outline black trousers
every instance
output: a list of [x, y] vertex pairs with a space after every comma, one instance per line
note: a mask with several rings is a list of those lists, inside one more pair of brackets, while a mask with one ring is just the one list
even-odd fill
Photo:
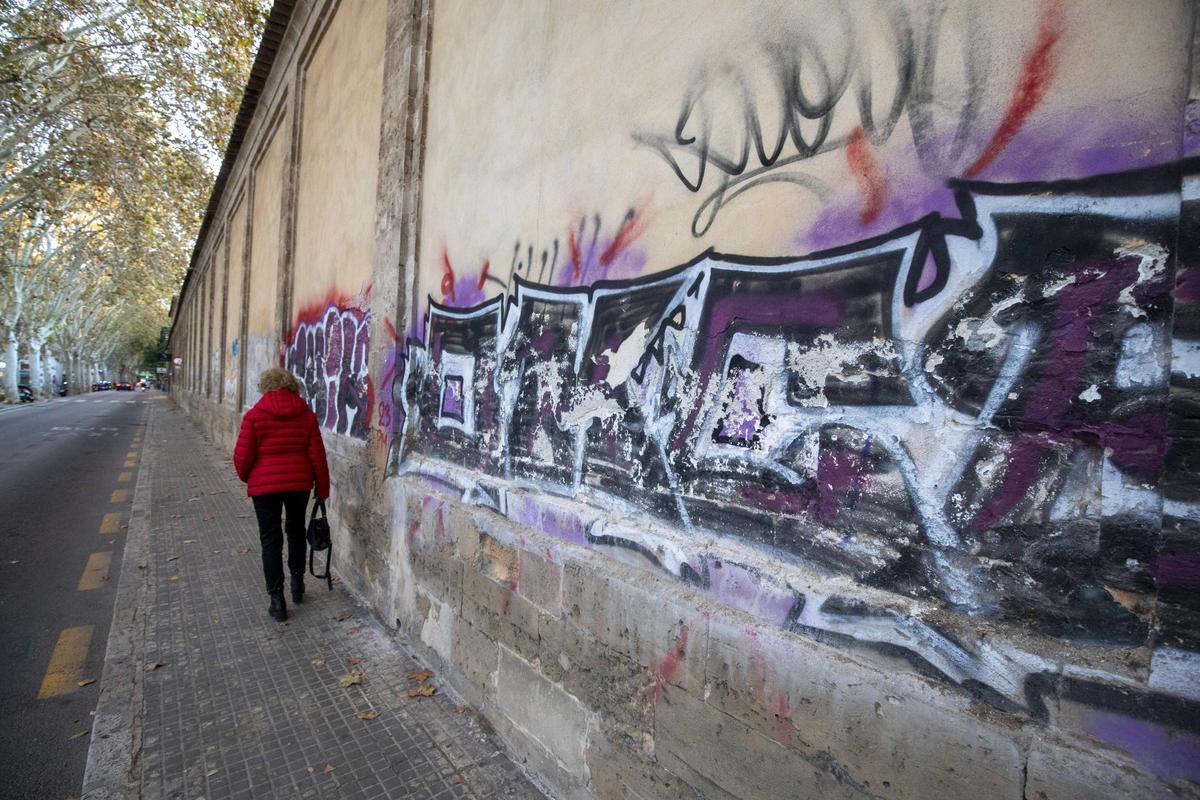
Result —
[[[306, 515], [309, 496], [309, 491], [291, 491], [263, 494], [252, 498], [259, 528], [262, 553], [262, 565], [268, 593], [284, 590], [284, 577], [282, 566], [283, 533], [286, 527], [288, 551], [288, 569], [294, 575], [303, 575], [305, 569], [306, 547]], [[286, 509], [286, 526], [281, 526], [281, 513]]]

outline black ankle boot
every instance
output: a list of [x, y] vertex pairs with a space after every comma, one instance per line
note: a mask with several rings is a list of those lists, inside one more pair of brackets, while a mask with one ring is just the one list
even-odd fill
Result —
[[271, 602], [269, 610], [270, 617], [279, 622], [287, 621], [287, 610], [282, 590], [270, 593]]
[[292, 573], [291, 578], [291, 593], [292, 599], [295, 604], [299, 604], [303, 602], [303, 595], [305, 590], [304, 585], [304, 573]]

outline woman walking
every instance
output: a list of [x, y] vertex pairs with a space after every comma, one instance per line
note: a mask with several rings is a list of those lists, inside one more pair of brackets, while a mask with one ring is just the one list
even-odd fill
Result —
[[[234, 453], [234, 465], [239, 478], [248, 485], [247, 492], [252, 499], [259, 527], [264, 575], [270, 599], [269, 615], [279, 622], [287, 619], [282, 564], [283, 533], [286, 528], [293, 603], [302, 603], [306, 545], [305, 517], [310, 492], [314, 487], [319, 501], [329, 498], [329, 478], [325, 450], [316, 417], [299, 395], [300, 386], [290, 371], [276, 367], [262, 372], [258, 387], [262, 395], [258, 403], [244, 415]], [[281, 512], [286, 512], [286, 526], [281, 526]]]

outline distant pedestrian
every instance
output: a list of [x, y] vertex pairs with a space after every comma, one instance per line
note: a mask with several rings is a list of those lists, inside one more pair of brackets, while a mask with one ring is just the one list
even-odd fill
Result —
[[[310, 491], [314, 488], [318, 499], [325, 500], [329, 494], [329, 478], [325, 450], [316, 416], [299, 396], [300, 385], [290, 371], [276, 367], [262, 372], [258, 387], [263, 397], [244, 415], [234, 453], [234, 465], [239, 478], [248, 484], [247, 494], [252, 498], [259, 527], [264, 575], [270, 599], [269, 614], [277, 621], [287, 620], [282, 563], [283, 532], [286, 528], [293, 603], [302, 603], [306, 545], [305, 536], [305, 519]], [[281, 514], [286, 510], [286, 527], [281, 525]]]

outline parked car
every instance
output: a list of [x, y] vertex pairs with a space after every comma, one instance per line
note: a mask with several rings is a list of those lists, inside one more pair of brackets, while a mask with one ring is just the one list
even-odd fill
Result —
[[34, 402], [35, 398], [33, 391], [28, 385], [20, 384], [18, 387], [18, 395], [20, 402]]
[[115, 387], [117, 391], [133, 391], [134, 388], [132, 382], [122, 381], [116, 384]]

